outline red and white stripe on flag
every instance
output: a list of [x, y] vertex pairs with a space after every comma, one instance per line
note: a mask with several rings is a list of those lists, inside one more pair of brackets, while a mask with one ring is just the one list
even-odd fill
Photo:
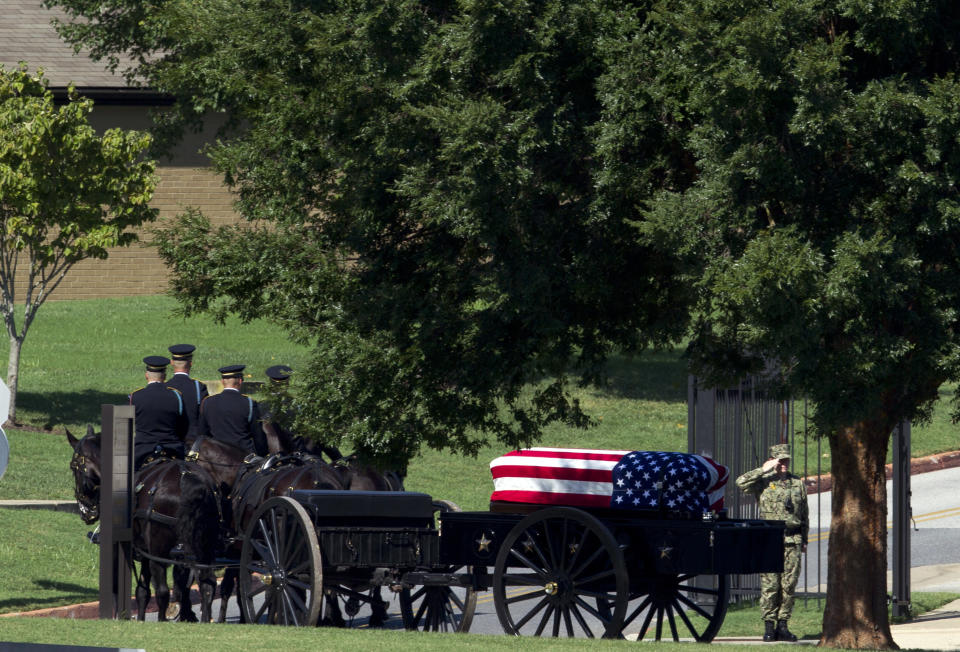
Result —
[[[709, 458], [699, 455], [675, 453], [654, 453], [634, 451], [538, 447], [513, 451], [493, 460], [490, 464], [495, 489], [489, 500], [496, 501], [587, 507], [621, 507], [610, 503], [614, 492], [613, 469], [628, 455], [668, 455], [686, 459], [699, 465], [706, 473], [705, 482], [695, 489], [704, 509], [718, 510], [723, 508], [724, 489], [728, 478], [728, 468]], [[659, 504], [655, 501], [638, 503], [639, 508], [653, 507]], [[654, 478], [650, 486], [660, 478]]]
[[624, 451], [562, 448], [530, 448], [513, 451], [493, 460], [490, 464], [494, 485], [491, 501], [498, 501], [564, 505], [588, 507], [609, 507], [612, 490], [612, 470], [624, 455], [631, 451]]
[[718, 511], [724, 508], [724, 504], [725, 486], [729, 475], [729, 468], [718, 463], [708, 457], [697, 455], [696, 458], [707, 467], [713, 481], [708, 491], [708, 502], [712, 511]]

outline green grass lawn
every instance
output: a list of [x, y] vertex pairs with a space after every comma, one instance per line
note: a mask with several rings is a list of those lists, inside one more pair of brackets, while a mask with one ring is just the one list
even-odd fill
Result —
[[[0, 613], [18, 612], [98, 600], [99, 548], [89, 543], [85, 535], [91, 528], [83, 524], [78, 515], [47, 510], [0, 509], [0, 562], [5, 570], [0, 575]], [[4, 637], [5, 627], [0, 622], [0, 637]]]
[[[585, 645], [592, 651], [634, 650], [637, 642], [596, 640], [587, 643], [581, 639], [539, 639], [530, 637], [488, 636], [473, 634], [445, 634], [366, 629], [341, 630], [329, 628], [292, 628], [240, 625], [194, 625], [175, 623], [147, 623], [14, 617], [0, 619], [0, 638], [4, 641], [68, 645], [134, 648], [165, 652], [191, 652], [204, 649], [243, 649], [270, 648], [287, 651], [305, 650], [336, 651], [346, 650], [439, 652], [450, 649], [483, 652], [507, 651], [524, 652], [583, 650]], [[758, 636], [760, 631], [758, 608], [748, 607], [731, 609], [718, 636], [723, 637]], [[804, 639], [813, 640], [819, 637], [822, 607], [812, 602], [797, 604], [790, 628]], [[926, 611], [958, 597], [954, 594], [914, 594], [915, 605]], [[702, 645], [645, 642], [643, 648], [658, 651], [703, 649]], [[786, 645], [764, 645], [764, 649], [787, 649]]]

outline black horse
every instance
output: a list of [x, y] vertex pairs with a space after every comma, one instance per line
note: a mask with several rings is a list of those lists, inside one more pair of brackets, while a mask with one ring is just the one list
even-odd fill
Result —
[[311, 456], [322, 459], [323, 454], [329, 458], [331, 464], [339, 476], [343, 487], [348, 490], [379, 491], [404, 491], [403, 479], [406, 473], [392, 470], [381, 471], [372, 465], [363, 463], [357, 453], [345, 456], [336, 447], [314, 442], [302, 436], [295, 436], [272, 423], [263, 423], [263, 429], [267, 440], [268, 448], [271, 452], [283, 455], [295, 454]]
[[[181, 493], [181, 477], [185, 467], [182, 461], [161, 459], [143, 466], [137, 477], [132, 530], [134, 551], [141, 557], [139, 570], [136, 574], [136, 593], [139, 620], [144, 620], [152, 582], [157, 600], [159, 621], [166, 621], [171, 592], [167, 579], [167, 564], [159, 560], [167, 560], [178, 543], [177, 519]], [[89, 525], [99, 520], [101, 472], [101, 436], [88, 426], [87, 434], [79, 440], [67, 430], [67, 438], [74, 451], [70, 465], [75, 479], [75, 495], [82, 520]], [[185, 566], [173, 564], [174, 598], [180, 604], [179, 621], [196, 622], [197, 618], [192, 609], [190, 595], [190, 570]], [[213, 573], [201, 573], [202, 580], [208, 583]], [[201, 547], [193, 542], [192, 547]]]
[[[211, 565], [218, 551], [225, 557], [239, 557], [239, 539], [233, 523], [230, 498], [238, 477], [245, 469], [254, 468], [262, 464], [264, 460], [248, 453], [244, 450], [206, 436], [201, 436], [187, 441], [188, 447], [187, 460], [198, 467], [211, 480], [212, 484], [199, 476], [185, 475], [181, 480], [183, 499], [178, 516], [179, 526], [184, 533], [195, 532], [196, 537], [187, 537], [186, 552], [200, 563]], [[228, 602], [237, 583], [238, 571], [232, 566], [225, 570], [220, 586], [221, 602], [217, 622], [222, 623], [226, 621]], [[213, 587], [208, 592], [201, 586], [201, 597], [204, 602], [212, 601]], [[211, 505], [216, 505], [216, 518], [211, 518], [206, 515]], [[240, 623], [245, 622], [244, 614], [240, 613]]]
[[[226, 557], [239, 558], [240, 540], [255, 509], [266, 500], [277, 495], [288, 495], [296, 489], [338, 489], [386, 491], [403, 488], [398, 477], [399, 487], [371, 467], [360, 464], [355, 456], [345, 457], [334, 451], [335, 465], [328, 464], [318, 455], [299, 446], [294, 450], [290, 438], [280, 437], [266, 424], [270, 450], [277, 453], [265, 459], [255, 457], [240, 449], [208, 437], [200, 437], [189, 442], [188, 459], [204, 469], [214, 480], [218, 492], [212, 497], [207, 483], [185, 476], [182, 481], [184, 494], [177, 520], [187, 533], [201, 531], [205, 524], [209, 530], [216, 520], [200, 516], [214, 498], [219, 501], [222, 551]], [[326, 590], [328, 607], [327, 622], [341, 626], [345, 624], [338, 602], [343, 601], [347, 613], [355, 612], [358, 593], [353, 587], [331, 586]], [[218, 622], [225, 622], [229, 598], [233, 595], [238, 577], [237, 568], [227, 568], [220, 585], [220, 609]], [[376, 589], [360, 601], [371, 603], [371, 625], [382, 623], [386, 618], [386, 609]], [[189, 554], [200, 563], [210, 563], [214, 554], [193, 549], [187, 544]], [[207, 600], [205, 592], [201, 591], [202, 599]], [[241, 622], [245, 622], [245, 615], [241, 613]], [[333, 449], [323, 449], [329, 455]]]
[[[343, 489], [339, 475], [323, 460], [305, 455], [272, 455], [266, 459], [254, 457], [242, 450], [208, 437], [201, 437], [191, 442], [188, 458], [194, 461], [215, 477], [220, 490], [219, 494], [223, 528], [222, 539], [226, 556], [239, 557], [240, 540], [255, 509], [266, 500], [276, 495], [288, 495], [297, 489]], [[182, 503], [180, 519], [185, 529], [202, 527], [200, 523], [194, 524], [202, 510], [193, 508], [195, 504], [202, 504], [205, 499], [203, 486], [196, 485]], [[236, 586], [239, 571], [235, 568], [227, 568], [220, 585], [221, 602], [218, 622], [225, 622], [228, 602]], [[245, 622], [245, 615], [241, 612], [240, 621]]]

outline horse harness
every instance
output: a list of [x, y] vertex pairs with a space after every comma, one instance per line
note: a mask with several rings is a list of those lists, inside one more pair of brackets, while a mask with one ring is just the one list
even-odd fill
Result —
[[[186, 475], [192, 475], [198, 477], [211, 488], [217, 503], [220, 521], [223, 522], [221, 503], [221, 494], [212, 476], [202, 467], [197, 464], [184, 460], [162, 456], [149, 460], [141, 469], [140, 480], [135, 488], [135, 494], [139, 494], [147, 485], [149, 478], [144, 478], [144, 472], [154, 471], [151, 467], [162, 461], [172, 461], [177, 463], [179, 479]], [[160, 478], [146, 490], [150, 500], [146, 507], [134, 511], [133, 518], [136, 519], [156, 522], [171, 526], [176, 525], [177, 521], [175, 517], [162, 513], [155, 508], [156, 495]]]
[[[274, 454], [269, 457], [258, 466], [251, 466], [241, 473], [233, 490], [228, 498], [232, 503], [235, 525], [244, 526], [246, 512], [250, 511], [266, 500], [277, 495], [289, 495], [305, 477], [314, 476], [312, 482], [313, 488], [319, 488], [325, 484], [314, 475], [319, 468], [314, 462], [317, 458], [295, 454], [284, 455]], [[298, 472], [289, 478], [285, 489], [275, 486], [276, 476], [280, 471], [298, 468]]]
[[[205, 435], [201, 435], [196, 437], [185, 457], [185, 461], [198, 463], [200, 460], [202, 444], [206, 439], [211, 439], [211, 441], [218, 441]], [[250, 453], [242, 460], [241, 464], [248, 466], [263, 462], [265, 459], [259, 456], [254, 453]], [[205, 463], [217, 466], [234, 466], [231, 464], [214, 462], [211, 460], [204, 460]]]
[[[141, 468], [137, 483], [134, 490], [135, 496], [139, 495], [146, 487], [149, 500], [146, 506], [135, 510], [133, 514], [133, 521], [141, 521], [145, 523], [154, 522], [170, 527], [174, 527], [178, 521], [175, 516], [162, 513], [155, 506], [158, 487], [163, 477], [154, 479], [153, 473], [163, 470], [159, 468], [160, 462], [167, 461], [177, 462], [178, 473], [182, 473], [183, 469], [182, 461], [164, 456], [159, 456], [155, 458], [148, 458]], [[136, 497], [135, 502], [139, 503]]]

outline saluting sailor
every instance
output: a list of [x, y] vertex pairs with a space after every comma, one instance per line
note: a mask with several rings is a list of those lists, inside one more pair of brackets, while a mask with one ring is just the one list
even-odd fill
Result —
[[180, 392], [184, 400], [184, 407], [189, 424], [187, 436], [192, 437], [196, 435], [199, 417], [199, 408], [204, 398], [208, 397], [208, 391], [205, 384], [197, 380], [190, 378], [193, 356], [196, 346], [189, 344], [177, 344], [167, 348], [171, 354], [171, 364], [174, 373], [167, 385], [176, 389]]
[[209, 396], [201, 404], [197, 432], [258, 455], [264, 456], [268, 453], [266, 438], [262, 429], [260, 410], [258, 403], [240, 392], [245, 365], [230, 365], [219, 368], [224, 389], [221, 393]]
[[163, 356], [149, 356], [143, 359], [146, 366], [145, 377], [148, 385], [129, 394], [129, 403], [135, 407], [134, 467], [137, 471], [143, 464], [155, 458], [166, 457], [180, 459], [184, 458], [184, 441], [188, 426], [183, 399], [179, 391], [165, 384], [166, 367], [171, 361]]
[[764, 627], [763, 642], [781, 641], [794, 642], [798, 639], [787, 627], [792, 613], [803, 554], [806, 550], [809, 526], [809, 514], [806, 490], [802, 479], [789, 472], [791, 454], [788, 444], [776, 444], [770, 447], [769, 459], [760, 467], [743, 474], [736, 479], [736, 484], [744, 491], [757, 497], [760, 518], [784, 521], [786, 528], [784, 534], [784, 568], [782, 573], [761, 573], [761, 585], [760, 606]]

